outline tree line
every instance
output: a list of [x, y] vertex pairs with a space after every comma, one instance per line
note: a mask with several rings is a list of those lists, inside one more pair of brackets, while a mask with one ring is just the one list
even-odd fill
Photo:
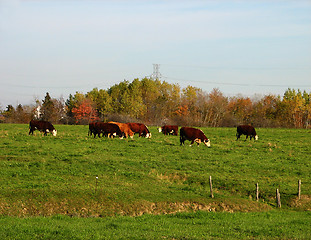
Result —
[[137, 121], [152, 125], [174, 124], [178, 125], [220, 127], [231, 127], [241, 124], [251, 124], [258, 127], [310, 128], [311, 118], [311, 93], [288, 88], [283, 96], [271, 94], [255, 98], [245, 97], [241, 95], [230, 97], [225, 96], [219, 89], [215, 88], [210, 92], [206, 92], [199, 88], [190, 85], [183, 89], [177, 84], [171, 84], [157, 79], [145, 78], [142, 79], [135, 79], [131, 82], [125, 80], [105, 90], [96, 88], [86, 93], [77, 92], [69, 95], [67, 100], [53, 98], [47, 93], [43, 100], [36, 100], [34, 104], [24, 106], [20, 104], [16, 106], [8, 105], [5, 110], [1, 111], [0, 121], [8, 123], [27, 123], [32, 119], [38, 119], [47, 120], [57, 124], [87, 124], [92, 121], [106, 121], [111, 120], [123, 122]]

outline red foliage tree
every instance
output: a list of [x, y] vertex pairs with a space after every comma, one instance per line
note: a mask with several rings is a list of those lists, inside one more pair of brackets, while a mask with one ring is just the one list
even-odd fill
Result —
[[86, 98], [78, 105], [78, 106], [73, 108], [72, 111], [76, 120], [76, 123], [80, 122], [81, 123], [95, 121], [99, 120], [97, 111], [96, 110], [93, 106], [93, 102], [90, 99]]

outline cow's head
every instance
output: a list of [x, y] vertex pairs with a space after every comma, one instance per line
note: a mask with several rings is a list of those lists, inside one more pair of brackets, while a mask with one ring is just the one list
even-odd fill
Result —
[[150, 132], [146, 134], [145, 138], [151, 138], [151, 133]]
[[210, 145], [210, 141], [211, 140], [207, 139], [202, 142], [208, 147], [212, 146]]
[[57, 130], [55, 128], [52, 132], [52, 135], [55, 136], [57, 135]]
[[[207, 146], [210, 147], [210, 140], [209, 139], [205, 139], [204, 141], [203, 139], [203, 143]], [[202, 141], [202, 140], [198, 138], [197, 137], [194, 141], [199, 145]]]
[[258, 140], [258, 135], [255, 135], [255, 140]]
[[160, 132], [162, 132], [162, 127], [159, 127], [158, 130]]

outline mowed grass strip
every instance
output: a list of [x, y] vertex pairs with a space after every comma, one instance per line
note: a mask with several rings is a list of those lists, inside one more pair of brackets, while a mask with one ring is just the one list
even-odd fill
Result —
[[[34, 136], [28, 135], [28, 124], [0, 124], [0, 167], [1, 171], [0, 184], [0, 214], [14, 216], [47, 216], [59, 214], [74, 216], [111, 216], [117, 214], [135, 216], [146, 214], [158, 214], [200, 210], [213, 211], [255, 211], [268, 210], [276, 207], [275, 198], [276, 187], [280, 190], [283, 209], [310, 210], [311, 166], [309, 155], [311, 151], [311, 134], [309, 130], [299, 129], [257, 129], [259, 141], [244, 141], [244, 136], [236, 142], [236, 128], [201, 128], [211, 141], [210, 149], [203, 145], [189, 147], [190, 142], [186, 141], [186, 146], [180, 146], [179, 137], [173, 136], [165, 136], [157, 131], [156, 127], [150, 127], [152, 139], [139, 138], [136, 134], [133, 139], [121, 139], [95, 138], [88, 136], [88, 126], [78, 126], [56, 125], [58, 136], [44, 136], [41, 132], [35, 132]], [[215, 197], [211, 199], [209, 189], [209, 176], [212, 176]], [[298, 182], [299, 178], [302, 182], [302, 200], [297, 200]], [[255, 183], [259, 183], [260, 201], [255, 200]]]
[[311, 239], [311, 217], [310, 212], [273, 211], [261, 213], [227, 213], [205, 212], [199, 211], [194, 213], [179, 213], [167, 215], [145, 215], [137, 217], [122, 216], [101, 218], [74, 218], [67, 216], [58, 215], [51, 217], [37, 217], [27, 218], [5, 217], [0, 218], [0, 238], [3, 239]]

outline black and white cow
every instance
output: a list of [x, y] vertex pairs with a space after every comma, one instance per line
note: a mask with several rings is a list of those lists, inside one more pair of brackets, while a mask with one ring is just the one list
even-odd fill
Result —
[[253, 137], [255, 139], [253, 140], [258, 140], [258, 136], [256, 132], [254, 127], [249, 125], [239, 125], [237, 128], [237, 132], [236, 134], [237, 140], [239, 139], [241, 135], [246, 135], [246, 139], [245, 140], [250, 136], [250, 141]]

